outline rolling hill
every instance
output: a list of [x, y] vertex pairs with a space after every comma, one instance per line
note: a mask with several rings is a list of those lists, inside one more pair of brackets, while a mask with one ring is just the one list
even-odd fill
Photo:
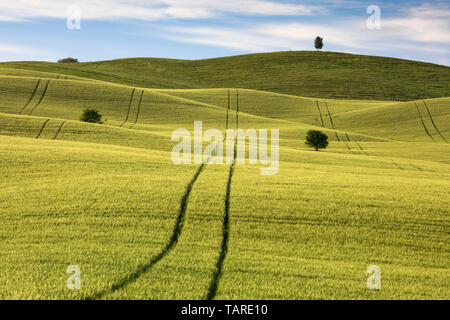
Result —
[[[449, 68], [418, 62], [321, 52], [289, 52], [192, 61], [160, 59], [132, 59], [65, 65], [35, 62], [0, 63], [0, 256], [0, 299], [411, 299], [448, 299], [449, 246], [447, 238], [450, 227], [450, 98], [448, 84]], [[234, 164], [175, 165], [171, 160], [172, 132], [180, 127], [192, 132], [194, 120], [203, 120], [203, 130], [232, 128], [280, 130], [279, 170], [276, 175], [262, 176], [259, 169], [267, 165]], [[331, 145], [322, 152], [313, 152], [304, 145], [305, 133], [313, 128], [327, 133]], [[382, 290], [366, 289], [367, 269], [372, 264], [382, 269]], [[78, 265], [82, 273], [81, 290], [67, 289], [67, 266]], [[82, 110], [88, 107], [98, 109], [106, 119], [102, 125], [79, 122]]]
[[392, 100], [402, 101], [444, 97], [450, 96], [450, 89], [449, 85], [450, 71], [449, 67], [399, 59], [328, 52], [291, 51], [293, 52], [284, 52], [255, 54], [193, 61], [183, 60], [142, 58], [83, 63], [70, 65], [45, 62], [22, 62], [0, 63], [0, 68], [13, 68], [55, 73], [64, 76], [75, 76], [106, 81], [133, 86], [152, 88], [198, 89], [203, 88], [225, 88], [234, 87], [267, 91], [301, 96], [322, 98]]

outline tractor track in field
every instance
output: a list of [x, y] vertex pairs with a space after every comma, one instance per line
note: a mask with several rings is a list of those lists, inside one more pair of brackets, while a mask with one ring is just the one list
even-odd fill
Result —
[[39, 138], [46, 126], [50, 120], [51, 119], [47, 119], [43, 124], [40, 129], [36, 137], [36, 139], [40, 139]]
[[358, 148], [361, 150], [359, 151], [364, 151], [363, 147], [357, 142], [354, 143], [358, 146]]
[[424, 169], [417, 166], [413, 164], [410, 164], [412, 167], [419, 171], [424, 171]]
[[[343, 142], [348, 150], [351, 151], [351, 149], [348, 143], [346, 142], [341, 140], [336, 130], [332, 116], [330, 111], [326, 102], [324, 102], [327, 112], [329, 116], [330, 123], [332, 128], [333, 129], [336, 136], [337, 141], [339, 142]], [[320, 111], [319, 105], [316, 99], [317, 106], [319, 109], [319, 113]], [[350, 141], [347, 134], [348, 141], [350, 142]]]
[[226, 114], [226, 131], [228, 128], [229, 117], [230, 103], [230, 90], [228, 90], [228, 104]]
[[47, 92], [50, 81], [51, 80], [48, 80], [45, 86], [42, 94], [39, 100], [33, 108], [29, 111], [29, 115], [31, 115], [34, 110], [41, 104]]
[[321, 122], [323, 128], [325, 128], [325, 127], [321, 111], [319, 105], [318, 101], [316, 99], [316, 104], [319, 114]]
[[133, 100], [133, 99], [136, 89], [133, 89], [131, 95], [129, 102], [128, 110], [126, 116], [125, 120], [121, 123], [119, 127], [122, 127], [128, 120], [131, 108], [131, 107]]
[[238, 129], [239, 125], [239, 94], [237, 89], [236, 91], [236, 130]]
[[436, 141], [430, 133], [426, 126], [422, 116], [419, 108], [417, 104], [415, 102], [414, 104], [415, 106], [419, 115], [419, 117], [421, 121], [423, 127], [427, 135], [435, 142], [436, 142]]
[[54, 137], [53, 136], [53, 140], [57, 140], [56, 139], [61, 131], [62, 129], [62, 128], [66, 122], [66, 120], [64, 120], [59, 127]]
[[[343, 142], [346, 146], [349, 151], [351, 151], [352, 150], [349, 144], [352, 142], [347, 132], [345, 132], [345, 137], [347, 141], [344, 141], [340, 139], [335, 127], [333, 119], [330, 111], [326, 102], [324, 102], [325, 104], [326, 109], [329, 116], [330, 122], [332, 126], [333, 130], [335, 130], [336, 137], [339, 142]], [[362, 154], [369, 155], [368, 153], [364, 151], [363, 147], [357, 142], [355, 141], [353, 141], [357, 146], [361, 152]]]
[[142, 101], [144, 93], [144, 90], [142, 90], [140, 97], [139, 103], [138, 105], [138, 109], [136, 115], [135, 121], [133, 123], [130, 127], [130, 129], [136, 124], [137, 124], [138, 119], [139, 117], [141, 106]]
[[[224, 214], [222, 228], [222, 237], [221, 250], [213, 273], [208, 291], [205, 300], [212, 300], [216, 295], [218, 287], [223, 271], [223, 265], [228, 251], [229, 233], [230, 208], [231, 186], [232, 179], [234, 172], [235, 165], [237, 156], [237, 135], [234, 142], [233, 160], [231, 164], [229, 170], [224, 206]], [[238, 91], [237, 94], [236, 119], [236, 131], [238, 128], [238, 112], [239, 108]], [[228, 126], [228, 111], [230, 108], [230, 104], [228, 104], [227, 115], [227, 128]], [[227, 138], [225, 135], [225, 141]]]
[[226, 191], [224, 213], [223, 223], [222, 230], [222, 237], [221, 250], [212, 277], [211, 281], [206, 298], [206, 300], [212, 300], [216, 295], [220, 279], [222, 275], [223, 271], [223, 264], [226, 257], [228, 251], [229, 233], [230, 225], [229, 227], [230, 208], [230, 204], [231, 184], [235, 166], [237, 149], [237, 144], [235, 140], [234, 150], [233, 161], [230, 166], [227, 184]]
[[349, 142], [347, 143], [351, 143], [350, 137], [349, 136], [347, 132], [346, 131], [345, 136], [347, 140], [347, 141], [348, 142], [344, 142], [347, 146], [348, 150], [351, 150], [350, 146], [348, 146], [350, 145], [346, 143]]
[[356, 144], [359, 149], [360, 152], [361, 150], [360, 154], [365, 154], [363, 155], [369, 156], [369, 155], [357, 141], [351, 141], [351, 140], [347, 132], [346, 131], [345, 136], [348, 142], [349, 143], [354, 142], [352, 143]]
[[[176, 245], [183, 229], [188, 202], [190, 194], [195, 183], [209, 161], [209, 158], [206, 162], [201, 164], [187, 186], [181, 200], [178, 215], [170, 239], [162, 250], [156, 255], [152, 257], [148, 263], [138, 266], [135, 272], [129, 274], [108, 288], [88, 296], [83, 299], [86, 300], [97, 300], [120, 289], [137, 280], [142, 275], [149, 271], [152, 267], [164, 258]], [[227, 188], [227, 195], [225, 198], [225, 212], [223, 226], [223, 237], [221, 253], [219, 257], [211, 284], [210, 290], [208, 292], [208, 298], [211, 294], [215, 295], [219, 279], [222, 272], [222, 266], [226, 255], [228, 243], [228, 234], [229, 196], [231, 188], [231, 179], [234, 169], [234, 160], [230, 170]], [[227, 111], [226, 126], [228, 129], [228, 113]], [[234, 158], [236, 156], [236, 142], [235, 144]], [[237, 111], [236, 113], [236, 119], [238, 119]]]
[[19, 112], [19, 114], [23, 114], [22, 113], [29, 104], [30, 104], [34, 97], [36, 93], [38, 88], [41, 81], [41, 80], [40, 78], [37, 82], [37, 83], [28, 101], [27, 102]]
[[179, 212], [173, 230], [171, 237], [163, 249], [146, 264], [139, 266], [136, 271], [126, 276], [119, 281], [113, 284], [110, 288], [86, 297], [84, 300], [94, 300], [99, 299], [122, 288], [135, 281], [142, 275], [149, 271], [152, 267], [166, 256], [176, 245], [181, 234], [184, 223], [186, 211], [190, 194], [194, 185], [194, 184], [204, 169], [206, 164], [202, 163], [199, 167], [191, 180], [187, 186], [180, 203]]
[[[334, 124], [332, 117], [326, 102], [325, 103], [326, 109], [329, 116], [330, 122], [332, 126], [333, 130], [336, 130]], [[337, 132], [335, 131], [335, 134], [338, 142], [342, 142], [341, 141]]]
[[441, 134], [440, 130], [438, 129], [436, 125], [429, 109], [424, 100], [423, 103], [427, 111], [427, 113], [430, 119], [433, 126], [436, 131], [447, 144], [448, 142], [445, 137]]

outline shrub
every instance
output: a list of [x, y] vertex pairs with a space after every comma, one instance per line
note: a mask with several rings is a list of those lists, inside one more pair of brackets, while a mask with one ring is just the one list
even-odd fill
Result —
[[305, 144], [311, 147], [315, 148], [316, 151], [319, 151], [319, 149], [325, 149], [328, 145], [328, 136], [322, 132], [320, 131], [311, 130], [307, 132]]
[[102, 119], [102, 115], [97, 110], [88, 108], [84, 110], [80, 118], [81, 121], [93, 123], [97, 123], [101, 124], [103, 123]]
[[58, 63], [79, 63], [78, 59], [73, 58], [69, 57], [67, 58], [66, 58], [58, 60]]

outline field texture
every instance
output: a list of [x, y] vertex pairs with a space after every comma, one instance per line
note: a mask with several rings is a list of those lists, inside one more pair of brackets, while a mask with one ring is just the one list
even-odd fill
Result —
[[287, 52], [265, 53], [201, 60], [184, 60], [140, 58], [84, 63], [70, 65], [41, 62], [22, 62], [0, 63], [0, 68], [13, 68], [55, 73], [61, 76], [76, 76], [134, 86], [153, 88], [197, 89], [202, 88], [225, 88], [234, 87], [260, 90], [311, 97], [353, 99], [395, 100], [399, 101], [450, 96], [449, 78], [450, 72], [448, 67], [426, 63], [389, 58], [346, 54], [331, 52], [291, 51]]
[[[0, 299], [449, 299], [450, 223], [450, 119], [449, 68], [410, 61], [329, 53], [301, 53], [290, 52], [195, 61], [136, 59], [81, 64], [76, 66], [29, 62], [0, 64]], [[202, 164], [176, 165], [171, 161], [172, 133], [179, 128], [192, 132], [196, 120], [203, 120], [203, 130], [230, 128], [280, 130], [279, 170], [276, 175], [261, 176], [262, 164]], [[315, 152], [305, 146], [305, 133], [313, 128], [329, 135], [330, 145], [326, 150]], [[381, 290], [368, 290], [366, 269], [373, 264], [381, 269]], [[78, 121], [83, 110], [88, 107], [97, 109], [104, 115], [104, 124], [91, 124]], [[81, 273], [81, 289], [67, 288], [68, 266], [79, 266]], [[366, 85], [360, 64], [370, 69], [369, 61], [378, 66], [375, 85]], [[312, 69], [317, 63], [324, 72]]]

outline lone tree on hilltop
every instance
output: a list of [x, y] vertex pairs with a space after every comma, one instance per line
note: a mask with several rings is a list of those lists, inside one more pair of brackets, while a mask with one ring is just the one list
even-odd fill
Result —
[[88, 108], [84, 110], [80, 118], [81, 121], [93, 123], [97, 123], [101, 124], [103, 123], [102, 118], [102, 116], [97, 110]]
[[328, 145], [328, 136], [322, 132], [314, 130], [311, 130], [307, 132], [305, 145], [315, 148], [315, 151], [319, 151], [319, 149], [325, 149]]
[[323, 38], [322, 38], [318, 36], [315, 39], [314, 43], [315, 47], [317, 50], [321, 50], [323, 47]]
[[77, 63], [79, 62], [78, 59], [69, 57], [67, 58], [66, 58], [58, 60], [58, 63]]

